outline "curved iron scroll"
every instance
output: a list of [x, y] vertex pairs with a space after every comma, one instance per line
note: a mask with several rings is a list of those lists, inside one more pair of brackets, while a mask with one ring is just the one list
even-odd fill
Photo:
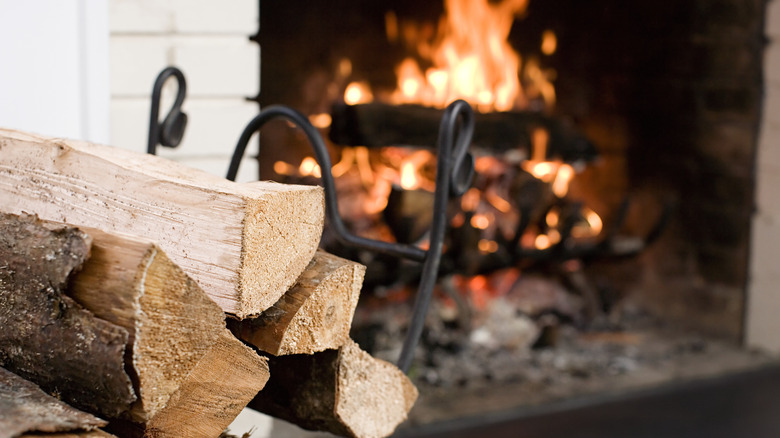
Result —
[[[175, 67], [167, 67], [159, 74], [154, 83], [151, 103], [149, 132], [147, 148], [147, 153], [154, 155], [158, 144], [168, 147], [176, 147], [180, 144], [187, 123], [188, 117], [181, 109], [186, 93], [186, 81], [182, 71]], [[164, 120], [160, 124], [159, 117], [159, 110], [162, 88], [164, 84], [171, 76], [175, 77], [178, 85], [177, 95], [172, 106]]]
[[334, 179], [331, 172], [332, 164], [325, 144], [319, 133], [301, 113], [286, 106], [270, 106], [261, 112], [246, 126], [239, 139], [228, 170], [227, 179], [235, 180], [241, 160], [251, 137], [267, 122], [276, 118], [284, 118], [296, 125], [302, 130], [310, 143], [322, 171], [322, 182], [324, 187], [327, 219], [337, 237], [343, 244], [423, 262], [423, 270], [414, 305], [411, 321], [398, 363], [399, 368], [406, 372], [411, 364], [416, 346], [421, 335], [440, 264], [447, 224], [446, 208], [449, 199], [463, 194], [469, 187], [474, 174], [474, 158], [468, 151], [474, 128], [474, 114], [469, 104], [461, 99], [449, 105], [445, 111], [440, 125], [437, 143], [437, 169], [432, 222], [429, 247], [427, 251], [415, 246], [368, 239], [352, 234], [347, 228], [339, 214]]

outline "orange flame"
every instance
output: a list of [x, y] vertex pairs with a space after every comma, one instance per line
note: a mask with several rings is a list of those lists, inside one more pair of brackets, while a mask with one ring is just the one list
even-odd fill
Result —
[[374, 99], [369, 85], [365, 82], [352, 82], [347, 87], [344, 95], [344, 99], [347, 104], [354, 105], [371, 102]]
[[[483, 110], [505, 111], [528, 106], [519, 79], [521, 59], [507, 41], [515, 17], [524, 13], [529, 0], [445, 0], [445, 15], [441, 21], [435, 38], [426, 38], [427, 32], [407, 27], [400, 32], [407, 40], [407, 44], [415, 47], [420, 58], [433, 66], [423, 71], [415, 59], [407, 58], [396, 69], [398, 80], [397, 89], [392, 98], [392, 103], [420, 103], [430, 106], [442, 107], [456, 99], [465, 99]], [[393, 15], [387, 22], [388, 36], [396, 37], [398, 24]]]

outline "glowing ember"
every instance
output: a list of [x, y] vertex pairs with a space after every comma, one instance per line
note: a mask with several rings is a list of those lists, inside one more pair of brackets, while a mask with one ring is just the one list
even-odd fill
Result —
[[534, 245], [537, 249], [542, 250], [549, 248], [552, 244], [552, 243], [548, 235], [544, 234], [540, 234], [535, 237]]
[[474, 228], [479, 229], [487, 229], [490, 225], [492, 219], [485, 214], [475, 214], [471, 219], [470, 223]]
[[344, 95], [344, 99], [347, 104], [354, 105], [371, 102], [373, 99], [372, 93], [368, 84], [364, 82], [352, 82], [347, 87]]
[[547, 213], [546, 218], [546, 222], [548, 226], [552, 228], [556, 228], [558, 225], [559, 221], [559, 217], [560, 215], [557, 209], [552, 209]]
[[461, 207], [463, 211], [475, 211], [480, 202], [481, 192], [475, 188], [471, 188], [462, 196], [461, 201]]
[[542, 42], [541, 47], [542, 53], [549, 56], [555, 53], [557, 49], [557, 37], [555, 33], [550, 30], [545, 30], [542, 35]]
[[297, 169], [293, 166], [283, 161], [275, 161], [273, 168], [276, 173], [280, 175], [295, 175]]
[[406, 162], [401, 166], [400, 184], [403, 189], [409, 190], [413, 190], [419, 188], [418, 179], [416, 175], [416, 170], [413, 162]]
[[478, 243], [478, 248], [481, 252], [486, 253], [495, 253], [498, 249], [498, 243], [495, 241], [485, 239], [481, 239]]
[[319, 166], [314, 158], [310, 157], [305, 157], [302, 161], [299, 167], [299, 171], [300, 175], [304, 176], [308, 176], [321, 177], [321, 171]]
[[332, 118], [330, 114], [324, 113], [314, 114], [309, 116], [309, 120], [314, 127], [322, 129], [328, 128], [332, 122]]
[[572, 166], [567, 164], [563, 164], [558, 167], [556, 176], [552, 184], [552, 188], [553, 192], [557, 197], [561, 198], [565, 197], [568, 192], [569, 185], [574, 175], [574, 170]]

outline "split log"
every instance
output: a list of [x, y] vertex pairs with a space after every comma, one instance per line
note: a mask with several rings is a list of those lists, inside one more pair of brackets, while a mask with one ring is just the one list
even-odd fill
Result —
[[202, 358], [161, 410], [144, 425], [132, 425], [113, 422], [110, 429], [121, 436], [154, 438], [191, 438], [218, 437], [265, 385], [269, 377], [269, 372], [267, 360], [235, 338], [227, 329], [223, 329], [222, 333], [207, 354]]
[[0, 218], [0, 365], [28, 380], [32, 381], [49, 393], [56, 393], [66, 402], [76, 407], [108, 417], [114, 417], [128, 410], [136, 398], [130, 379], [124, 369], [124, 355], [129, 333], [121, 327], [98, 318], [63, 293], [69, 275], [82, 264], [89, 254], [90, 238], [82, 232], [71, 227], [46, 225], [33, 216], [26, 215], [21, 217], [2, 214]]
[[43, 219], [80, 224], [106, 230], [145, 236], [156, 241], [174, 262], [183, 268], [223, 310], [240, 318], [258, 314], [272, 305], [290, 288], [312, 258], [319, 242], [324, 218], [323, 188], [315, 186], [297, 186], [266, 182], [239, 184], [158, 157], [90, 143], [40, 137], [11, 130], [0, 130], [0, 209], [15, 213], [34, 211]]
[[281, 356], [269, 359], [271, 378], [266, 386], [251, 403], [249, 407], [293, 423], [306, 429], [327, 431], [338, 435], [354, 437], [384, 437], [390, 435], [405, 418], [417, 398], [417, 390], [406, 376], [392, 364], [374, 358], [350, 341], [338, 350], [330, 350], [312, 355]]
[[47, 394], [34, 384], [0, 367], [0, 437], [5, 438], [15, 437], [25, 433], [34, 432], [44, 432], [48, 433], [81, 430], [88, 431], [106, 425], [106, 422], [92, 415], [78, 410]]
[[224, 330], [224, 313], [200, 288], [197, 284], [176, 265], [151, 241], [137, 237], [111, 234], [95, 229], [81, 228], [93, 238], [91, 256], [71, 282], [70, 295], [78, 302], [97, 316], [125, 328], [130, 333], [126, 361], [134, 378], [138, 399], [132, 406], [130, 413], [132, 421], [143, 422], [154, 416], [165, 404]]
[[[435, 146], [443, 113], [441, 109], [409, 104], [393, 105], [374, 102], [365, 104], [353, 105], [338, 104], [333, 109], [329, 136], [334, 143], [347, 146], [362, 146], [377, 147], [399, 145], [408, 145], [431, 148]], [[546, 153], [548, 157], [558, 156], [565, 161], [591, 160], [596, 157], [596, 149], [585, 137], [561, 119], [530, 111], [475, 113], [475, 127], [472, 141], [474, 145], [498, 152], [521, 149], [531, 156], [534, 133], [540, 129], [547, 133]]]
[[239, 321], [228, 319], [228, 326], [236, 336], [263, 351], [277, 356], [295, 354], [310, 354], [328, 349], [337, 349], [349, 340], [349, 331], [365, 273], [365, 266], [327, 253], [319, 250], [294, 286], [276, 303], [258, 317]]

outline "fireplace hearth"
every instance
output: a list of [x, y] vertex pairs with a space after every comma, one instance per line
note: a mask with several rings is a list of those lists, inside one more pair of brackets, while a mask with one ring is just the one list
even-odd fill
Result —
[[[769, 357], [742, 349], [755, 160], [762, 90], [763, 1], [623, 2], [612, 0], [584, 3], [570, 0], [528, 1], [512, 22], [508, 42], [525, 63], [533, 62], [554, 87], [555, 106], [544, 106], [541, 90], [516, 109], [486, 110], [478, 105], [475, 147], [480, 195], [451, 206], [451, 229], [433, 305], [412, 372], [423, 390], [416, 422], [442, 421], [449, 415], [472, 414], [522, 404], [540, 404], [599, 392], [627, 390], [676, 379], [718, 374], [764, 363]], [[400, 37], [388, 36], [388, 27], [396, 26], [402, 36], [405, 22], [420, 35], [434, 35], [445, 7], [431, 3], [339, 1], [322, 6], [295, 0], [282, 5], [263, 3], [261, 31], [257, 38], [264, 51], [262, 104], [289, 104], [308, 116], [327, 138], [335, 166], [353, 166], [337, 180], [342, 213], [356, 234], [424, 245], [430, 194], [424, 186], [432, 178], [430, 154], [436, 132], [435, 107], [387, 101], [398, 79], [397, 68], [410, 53]], [[395, 259], [337, 247], [325, 236], [326, 249], [369, 265], [353, 336], [374, 354], [396, 360], [420, 267]], [[305, 164], [310, 153], [299, 131], [279, 122], [261, 131], [261, 177], [317, 183], [316, 163]], [[566, 166], [573, 170], [563, 195], [553, 194], [554, 176], [547, 181], [530, 174], [527, 162], [555, 163], [554, 177]], [[404, 159], [414, 162], [422, 183], [407, 190], [401, 181]], [[348, 84], [367, 86], [374, 100], [349, 102]], [[479, 215], [501, 216], [502, 199], [514, 205], [500, 220], [481, 227]], [[390, 168], [397, 172], [384, 189], [368, 184]], [[542, 44], [548, 35], [555, 35], [556, 49], [548, 54]], [[544, 88], [520, 73], [524, 88]], [[457, 398], [461, 412], [450, 402], [455, 394], [470, 394]], [[514, 186], [502, 179], [515, 171]], [[576, 226], [581, 237], [568, 239]]]

